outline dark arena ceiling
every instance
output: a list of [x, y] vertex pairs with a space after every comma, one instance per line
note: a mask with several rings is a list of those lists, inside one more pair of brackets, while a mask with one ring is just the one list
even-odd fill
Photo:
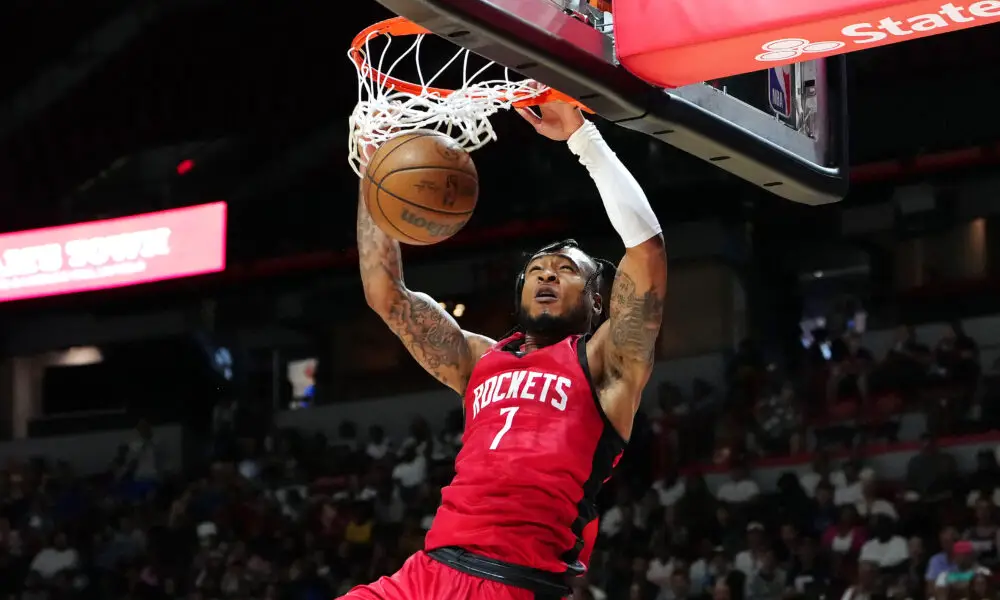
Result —
[[[224, 199], [230, 202], [230, 254], [234, 261], [263, 256], [352, 246], [356, 181], [346, 162], [347, 117], [356, 98], [356, 74], [344, 55], [351, 39], [363, 26], [389, 15], [374, 1], [324, 2], [317, 0], [138, 0], [11, 0], [0, 4], [0, 47], [4, 55], [0, 88], [0, 202], [5, 232]], [[850, 64], [853, 163], [863, 163], [994, 142], [1000, 135], [1000, 123], [987, 108], [998, 98], [998, 24], [851, 55]], [[476, 155], [485, 193], [472, 225], [477, 228], [556, 212], [590, 193], [587, 178], [558, 176], [572, 158], [507, 115], [496, 120], [501, 141]], [[741, 206], [732, 196], [747, 192], [712, 167], [627, 132], [612, 133], [612, 142], [670, 220], [724, 214]], [[175, 167], [186, 158], [196, 166], [181, 177]]]

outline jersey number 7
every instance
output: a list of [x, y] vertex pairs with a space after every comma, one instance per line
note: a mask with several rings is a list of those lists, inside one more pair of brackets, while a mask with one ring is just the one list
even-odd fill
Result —
[[499, 413], [506, 416], [506, 421], [502, 427], [493, 439], [489, 449], [492, 450], [496, 450], [505, 434], [511, 429], [514, 417], [520, 407], [515, 407], [502, 408]]

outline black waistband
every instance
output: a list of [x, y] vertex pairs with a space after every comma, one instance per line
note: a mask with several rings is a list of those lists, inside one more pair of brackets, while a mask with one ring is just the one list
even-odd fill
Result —
[[534, 592], [537, 600], [557, 600], [571, 595], [572, 591], [567, 580], [567, 575], [538, 570], [476, 555], [458, 547], [444, 547], [426, 551], [429, 557], [456, 570], [473, 576], [498, 582]]

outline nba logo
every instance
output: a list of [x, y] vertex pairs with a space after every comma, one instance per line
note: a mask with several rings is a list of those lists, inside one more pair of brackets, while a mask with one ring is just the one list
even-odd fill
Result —
[[770, 107], [774, 113], [784, 119], [790, 119], [792, 115], [791, 97], [792, 83], [792, 65], [784, 65], [768, 69], [768, 96]]

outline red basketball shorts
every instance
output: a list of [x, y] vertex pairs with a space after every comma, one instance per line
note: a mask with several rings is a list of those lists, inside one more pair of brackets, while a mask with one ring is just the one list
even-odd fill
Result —
[[342, 599], [349, 600], [535, 600], [535, 593], [529, 590], [477, 577], [460, 572], [429, 557], [425, 552], [421, 551], [409, 558], [398, 572], [388, 577], [383, 577], [371, 584], [358, 586], [349, 591]]

